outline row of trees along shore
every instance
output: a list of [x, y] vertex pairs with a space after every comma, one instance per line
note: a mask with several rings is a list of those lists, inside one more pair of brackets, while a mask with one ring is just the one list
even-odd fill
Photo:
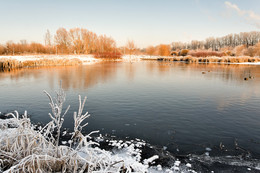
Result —
[[100, 53], [105, 56], [118, 56], [124, 54], [161, 55], [159, 56], [179, 55], [184, 56], [188, 55], [197, 56], [203, 55], [213, 56], [215, 55], [224, 56], [228, 55], [241, 56], [245, 55], [250, 56], [260, 56], [260, 32], [255, 31], [249, 32], [242, 32], [238, 34], [230, 34], [219, 38], [210, 37], [202, 41], [194, 40], [188, 43], [178, 42], [172, 42], [172, 44], [162, 44], [155, 46], [149, 46], [143, 49], [138, 48], [133, 41], [129, 40], [124, 47], [117, 47], [116, 42], [114, 39], [105, 35], [99, 35], [86, 29], [80, 28], [73, 28], [68, 30], [64, 28], [59, 28], [53, 36], [48, 29], [44, 37], [45, 44], [33, 42], [29, 43], [25, 40], [21, 40], [19, 43], [15, 43], [9, 40], [6, 44], [0, 45], [0, 55], [13, 55], [36, 54], [94, 54], [98, 57]]
[[12, 55], [23, 54], [92, 54], [106, 52], [116, 52], [117, 50], [116, 43], [114, 39], [105, 35], [99, 35], [86, 29], [75, 28], [68, 30], [64, 28], [59, 28], [53, 37], [48, 29], [45, 35], [45, 45], [39, 43], [33, 42], [28, 44], [26, 40], [22, 40], [18, 43], [16, 43], [9, 41], [4, 45], [0, 45], [0, 54]]
[[212, 37], [207, 38], [203, 41], [193, 40], [188, 43], [178, 42], [174, 42], [170, 45], [166, 45], [162, 44], [157, 46], [151, 46], [147, 47], [145, 52], [150, 55], [157, 55], [166, 56], [170, 54], [173, 55], [177, 55], [184, 56], [188, 55], [200, 57], [198, 56], [231, 56], [229, 55], [236, 56], [260, 56], [260, 32], [256, 31], [251, 32], [242, 32], [238, 34], [231, 34], [221, 37], [216, 38]]

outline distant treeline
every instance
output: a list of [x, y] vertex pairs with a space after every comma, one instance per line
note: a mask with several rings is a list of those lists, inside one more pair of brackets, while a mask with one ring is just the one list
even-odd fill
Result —
[[204, 40], [205, 41], [200, 41], [194, 40], [188, 43], [178, 42], [174, 42], [170, 45], [166, 45], [162, 44], [157, 46], [150, 46], [146, 48], [143, 52], [149, 55], [154, 55], [169, 56], [167, 55], [183, 56], [190, 55], [196, 57], [219, 56], [217, 57], [228, 56], [244, 56], [242, 55], [251, 56], [260, 56], [260, 32], [253, 31], [251, 32], [242, 32], [238, 34], [230, 34], [223, 37], [213, 38], [215, 37], [210, 37]]
[[216, 38], [212, 37], [207, 38], [205, 41], [200, 41], [194, 40], [189, 43], [175, 42], [172, 43], [172, 50], [185, 49], [197, 50], [198, 49], [212, 49], [213, 51], [217, 51], [225, 47], [231, 47], [233, 48], [237, 46], [244, 45], [248, 48], [249, 46], [253, 46], [257, 44], [260, 40], [260, 32], [254, 31], [250, 32], [242, 32], [238, 34], [231, 34], [221, 37]]
[[132, 40], [128, 40], [125, 46], [121, 47], [117, 47], [116, 42], [114, 39], [105, 35], [98, 35], [93, 32], [83, 28], [73, 28], [68, 30], [64, 28], [59, 28], [53, 36], [51, 34], [48, 29], [45, 35], [45, 44], [35, 43], [36, 42], [29, 43], [25, 40], [21, 40], [18, 44], [10, 41], [3, 45], [0, 45], [0, 55], [9, 55], [32, 54], [93, 54], [98, 57], [104, 58], [113, 57], [121, 57], [121, 54], [143, 54], [150, 55], [171, 56], [169, 55], [184, 56], [189, 55], [197, 57], [204, 56], [240, 56], [244, 55], [251, 56], [260, 56], [260, 32], [256, 31], [248, 32], [242, 32], [238, 34], [230, 34], [219, 38], [210, 37], [202, 41], [194, 40], [188, 43], [178, 42], [172, 42], [172, 44], [162, 44], [155, 46], [150, 46], [142, 49], [138, 48]]

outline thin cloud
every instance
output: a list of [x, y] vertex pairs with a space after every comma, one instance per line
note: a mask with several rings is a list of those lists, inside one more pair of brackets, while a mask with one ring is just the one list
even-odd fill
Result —
[[253, 11], [247, 10], [249, 11], [245, 10], [241, 10], [236, 4], [232, 4], [231, 2], [227, 1], [225, 3], [227, 9], [230, 9], [235, 11], [239, 16], [244, 18], [246, 21], [260, 29], [260, 15], [257, 14]]

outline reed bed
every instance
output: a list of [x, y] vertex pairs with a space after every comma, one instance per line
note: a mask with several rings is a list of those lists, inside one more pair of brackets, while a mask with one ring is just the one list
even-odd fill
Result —
[[95, 59], [96, 58], [107, 59], [109, 60], [110, 59], [114, 60], [112, 59], [121, 59], [122, 58], [122, 54], [118, 52], [113, 53], [109, 52], [104, 52], [106, 53], [98, 53], [94, 54]]
[[76, 58], [72, 59], [67, 59], [63, 58], [57, 59], [50, 59], [46, 58], [40, 59], [30, 60], [20, 61], [15, 59], [7, 58], [3, 58], [1, 59], [0, 60], [0, 70], [3, 71], [20, 68], [29, 67], [49, 66], [70, 66], [81, 65], [82, 63], [82, 61]]
[[260, 62], [260, 58], [258, 57], [252, 57], [246, 56], [242, 57], [234, 57], [230, 56], [218, 57], [215, 56], [211, 57], [198, 57], [188, 56], [182, 57], [176, 56], [172, 58], [165, 58], [162, 60], [167, 61], [183, 61], [191, 63], [201, 63], [199, 62], [207, 63], [249, 63], [247, 62], [252, 63]]

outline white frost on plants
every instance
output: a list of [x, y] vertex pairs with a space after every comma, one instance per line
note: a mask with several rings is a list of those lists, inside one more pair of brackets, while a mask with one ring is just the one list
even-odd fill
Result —
[[181, 162], [177, 160], [176, 162], [175, 160], [174, 166], [180, 166], [180, 164]]
[[65, 145], [67, 144], [67, 141], [62, 141], [62, 144]]
[[188, 163], [185, 165], [189, 168], [191, 168], [191, 165], [192, 164]]
[[157, 155], [155, 155], [149, 158], [144, 160], [143, 162], [146, 166], [147, 165], [153, 162], [157, 159], [159, 159], [159, 156]]
[[[180, 161], [175, 161], [174, 167], [170, 168], [164, 168], [160, 165], [150, 167], [149, 164], [153, 163], [160, 156], [155, 155], [145, 160], [141, 164], [141, 154], [142, 150], [140, 148], [146, 144], [144, 141], [132, 141], [112, 140], [110, 141], [108, 140], [111, 146], [116, 147], [111, 151], [107, 151], [103, 150], [98, 147], [94, 147], [90, 145], [74, 150], [66, 146], [59, 146], [59, 149], [70, 156], [70, 152], [76, 157], [82, 160], [86, 160], [92, 165], [108, 165], [101, 169], [105, 172], [121, 172], [119, 171], [123, 166], [126, 170], [126, 172], [132, 172], [133, 170], [136, 172], [150, 172], [154, 173], [161, 172], [177, 172], [181, 170], [184, 172], [188, 172], [186, 168], [180, 168]], [[24, 131], [19, 131], [19, 119], [12, 118], [5, 120], [0, 120], [0, 148], [7, 146], [5, 142], [7, 139], [11, 140], [15, 140], [18, 135], [26, 134], [27, 135], [31, 134], [31, 137], [36, 136], [43, 137], [42, 135], [28, 126], [28, 128], [23, 129]], [[50, 151], [44, 150], [49, 148], [46, 148], [41, 151], [45, 153], [43, 158], [47, 157], [47, 153], [52, 152]], [[69, 141], [62, 141], [62, 144], [73, 143], [70, 139]], [[18, 164], [23, 164], [26, 160], [21, 160]], [[10, 169], [7, 172], [13, 169], [18, 168], [14, 166]], [[11, 125], [11, 126], [15, 128], [7, 128]], [[101, 135], [98, 139], [103, 139]], [[37, 158], [36, 154], [34, 158]], [[41, 158], [39, 155], [39, 159]]]

